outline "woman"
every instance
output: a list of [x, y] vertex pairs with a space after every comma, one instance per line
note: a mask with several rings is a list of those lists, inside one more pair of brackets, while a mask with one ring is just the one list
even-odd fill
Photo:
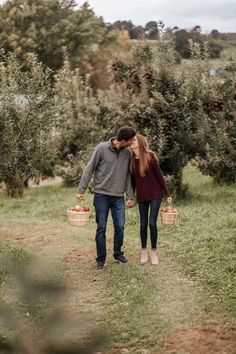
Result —
[[[130, 168], [135, 180], [136, 192], [137, 201], [139, 205], [140, 221], [140, 228], [141, 248], [142, 246], [140, 262], [142, 265], [148, 262], [147, 241], [148, 223], [150, 228], [151, 248], [151, 261], [152, 265], [158, 265], [157, 250], [157, 240], [158, 236], [157, 221], [158, 214], [163, 195], [167, 198], [168, 205], [173, 202], [165, 182], [155, 154], [154, 152], [150, 150], [148, 142], [144, 136], [137, 134], [134, 139], [130, 147], [132, 151], [132, 156], [130, 162]], [[149, 207], [150, 209], [150, 215], [149, 212]]]

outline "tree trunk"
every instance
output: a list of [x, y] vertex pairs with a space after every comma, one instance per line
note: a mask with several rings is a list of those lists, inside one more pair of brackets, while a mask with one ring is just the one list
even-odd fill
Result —
[[182, 194], [183, 190], [183, 185], [182, 181], [183, 177], [182, 169], [180, 170], [175, 172], [174, 175], [175, 190], [177, 195]]
[[22, 176], [16, 175], [15, 176], [9, 177], [5, 182], [7, 195], [12, 198], [23, 197], [24, 187], [25, 189], [24, 183], [24, 179]]

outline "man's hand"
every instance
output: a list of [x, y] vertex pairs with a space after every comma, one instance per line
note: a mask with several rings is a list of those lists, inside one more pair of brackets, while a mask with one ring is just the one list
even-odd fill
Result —
[[84, 201], [84, 195], [82, 194], [77, 193], [76, 196], [76, 198], [82, 201], [83, 199]]
[[170, 196], [166, 198], [166, 200], [168, 204], [172, 204], [172, 197]]
[[126, 203], [126, 207], [128, 207], [129, 208], [134, 206], [134, 200], [127, 200]]

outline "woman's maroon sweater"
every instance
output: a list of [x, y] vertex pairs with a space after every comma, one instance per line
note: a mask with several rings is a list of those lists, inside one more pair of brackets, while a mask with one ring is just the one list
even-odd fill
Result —
[[139, 159], [135, 159], [135, 171], [134, 171], [136, 190], [137, 202], [148, 201], [155, 199], [160, 199], [164, 196], [166, 197], [170, 195], [168, 188], [166, 185], [163, 175], [156, 158], [152, 158], [149, 162], [149, 168], [144, 177], [140, 176], [139, 171]]

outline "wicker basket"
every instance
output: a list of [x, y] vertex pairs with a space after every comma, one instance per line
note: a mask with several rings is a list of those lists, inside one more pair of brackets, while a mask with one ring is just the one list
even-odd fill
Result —
[[88, 222], [91, 212], [91, 207], [89, 211], [73, 211], [69, 209], [67, 209], [68, 222], [72, 225], [74, 226], [81, 227], [86, 226]]
[[166, 211], [165, 209], [161, 209], [160, 215], [161, 219], [161, 223], [165, 225], [172, 225], [176, 223], [177, 214], [178, 214], [177, 210], [175, 209], [174, 211], [173, 209], [170, 211]]

